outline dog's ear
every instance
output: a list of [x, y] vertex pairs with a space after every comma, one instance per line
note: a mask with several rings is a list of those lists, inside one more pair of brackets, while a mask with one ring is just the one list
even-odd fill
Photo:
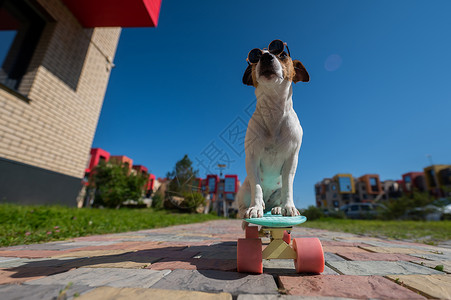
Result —
[[304, 82], [308, 82], [310, 79], [309, 75], [307, 71], [303, 65], [299, 60], [295, 60], [293, 61], [293, 65], [295, 72], [295, 74], [293, 78], [293, 82], [295, 82], [295, 83], [300, 81]]
[[243, 84], [251, 86], [255, 85], [253, 84], [252, 71], [252, 65], [248, 65], [248, 66], [245, 71], [242, 80]]

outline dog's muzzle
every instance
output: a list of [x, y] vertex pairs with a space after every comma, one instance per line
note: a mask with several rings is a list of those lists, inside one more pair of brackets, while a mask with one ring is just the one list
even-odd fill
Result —
[[275, 59], [274, 55], [273, 55], [269, 53], [265, 53], [261, 56], [259, 64], [260, 63], [259, 69], [260, 76], [264, 76], [269, 78], [270, 76], [275, 75], [276, 75], [276, 67], [275, 63], [276, 59]]

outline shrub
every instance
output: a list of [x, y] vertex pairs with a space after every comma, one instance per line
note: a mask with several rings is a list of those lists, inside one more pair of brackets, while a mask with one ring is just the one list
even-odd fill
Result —
[[205, 198], [199, 193], [191, 193], [187, 192], [189, 193], [184, 193], [184, 199], [181, 203], [181, 208], [185, 209], [191, 212], [196, 212], [199, 207], [205, 205]]
[[102, 162], [94, 169], [93, 174], [90, 179], [90, 185], [96, 189], [94, 201], [94, 205], [98, 206], [102, 205], [108, 207], [114, 207], [118, 208], [125, 200], [134, 200], [139, 201], [143, 194], [143, 189], [147, 178], [140, 174], [130, 174], [129, 168], [123, 164], [119, 165]]
[[324, 216], [323, 211], [319, 208], [315, 206], [311, 205], [305, 210], [304, 210], [302, 214], [307, 217], [307, 220], [311, 220], [310, 221], [318, 219]]
[[405, 217], [409, 211], [413, 213], [412, 218], [417, 219], [415, 218], [423, 219], [428, 212], [427, 210], [421, 211], [419, 210], [415, 212], [412, 211], [413, 209], [423, 207], [433, 202], [434, 198], [427, 193], [422, 193], [417, 191], [413, 191], [410, 195], [405, 195], [397, 199], [389, 199], [387, 203], [384, 203], [387, 209], [381, 216], [385, 219], [399, 219]]
[[164, 197], [160, 192], [156, 192], [152, 197], [152, 207], [158, 209], [162, 209], [163, 207]]

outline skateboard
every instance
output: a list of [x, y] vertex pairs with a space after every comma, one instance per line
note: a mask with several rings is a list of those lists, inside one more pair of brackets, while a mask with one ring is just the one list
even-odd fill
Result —
[[[237, 268], [238, 272], [251, 273], [255, 273], [259, 274], [263, 273], [263, 266], [262, 259], [293, 259], [295, 267], [297, 273], [322, 273], [324, 270], [324, 254], [321, 243], [318, 238], [297, 238], [291, 239], [291, 231], [293, 226], [303, 223], [308, 219], [304, 216], [289, 217], [280, 215], [273, 215], [269, 211], [261, 218], [254, 218], [244, 219], [244, 221], [250, 223], [245, 229], [245, 239], [238, 239], [237, 248]], [[271, 241], [262, 252], [262, 237], [268, 237]], [[260, 227], [251, 225], [250, 224], [260, 225]]]

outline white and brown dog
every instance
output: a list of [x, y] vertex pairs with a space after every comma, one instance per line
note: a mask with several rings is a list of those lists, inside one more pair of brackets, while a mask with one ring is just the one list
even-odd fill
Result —
[[247, 59], [250, 64], [244, 72], [243, 83], [255, 87], [255, 92], [257, 99], [256, 109], [249, 122], [245, 139], [246, 167], [247, 175], [237, 195], [240, 218], [258, 218], [263, 216], [264, 212], [270, 211], [274, 214], [281, 214], [285, 216], [296, 216], [300, 214], [293, 203], [293, 182], [297, 166], [303, 132], [299, 121], [292, 104], [292, 82], [309, 82], [309, 75], [300, 61], [291, 59], [288, 48], [281, 40], [274, 40], [267, 49], [261, 50], [257, 48], [250, 51]]

